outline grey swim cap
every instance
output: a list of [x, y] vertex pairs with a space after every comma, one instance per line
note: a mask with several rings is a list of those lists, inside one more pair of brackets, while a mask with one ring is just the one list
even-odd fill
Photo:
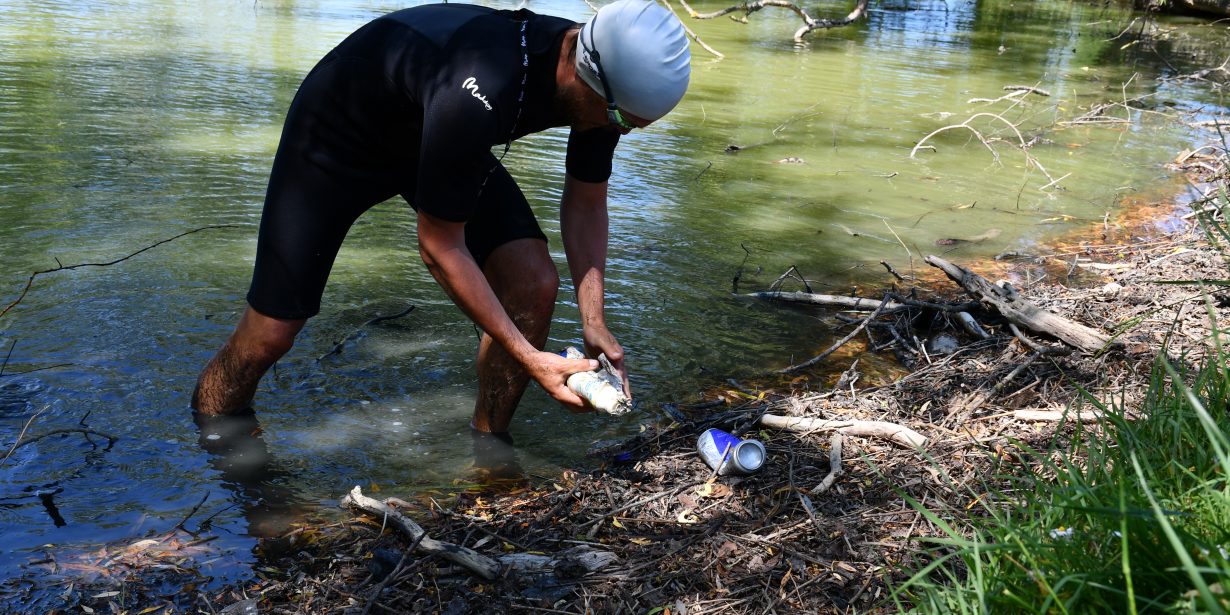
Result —
[[674, 108], [686, 92], [690, 75], [690, 52], [682, 24], [671, 12], [650, 0], [619, 0], [601, 8], [592, 20], [583, 26], [578, 38], [576, 64], [578, 76], [597, 93], [607, 96], [599, 71], [603, 72], [610, 89], [610, 97], [620, 109], [647, 120], [657, 120]]

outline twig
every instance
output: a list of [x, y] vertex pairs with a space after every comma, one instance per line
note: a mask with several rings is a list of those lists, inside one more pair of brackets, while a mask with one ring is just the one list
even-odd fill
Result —
[[858, 0], [856, 7], [843, 19], [819, 19], [813, 18], [801, 7], [786, 0], [757, 0], [750, 2], [745, 1], [735, 5], [720, 10], [702, 14], [697, 12], [688, 5], [685, 0], [680, 0], [681, 4], [693, 19], [711, 19], [737, 12], [743, 12], [742, 21], [746, 22], [746, 18], [752, 14], [768, 7], [784, 8], [792, 11], [802, 19], [804, 24], [795, 31], [792, 39], [796, 42], [802, 42], [802, 37], [809, 32], [819, 29], [825, 29], [847, 25], [863, 17], [866, 13], [868, 0]]
[[601, 516], [576, 526], [576, 529], [583, 529], [610, 517], [635, 507], [650, 503], [664, 497], [673, 496], [708, 481], [693, 481], [684, 484], [671, 491], [664, 491], [610, 511]]
[[190, 230], [152, 244], [125, 256], [108, 262], [96, 263], [82, 263], [68, 266], [60, 265], [55, 268], [33, 272], [29, 277], [22, 291], [16, 300], [0, 311], [0, 317], [2, 317], [23, 300], [31, 288], [34, 280], [37, 276], [64, 270], [71, 270], [86, 267], [106, 267], [122, 262], [151, 249], [187, 235], [211, 229], [239, 227], [243, 225], [231, 224], [211, 225]]
[[834, 434], [830, 439], [830, 450], [829, 459], [830, 469], [828, 473], [818, 485], [811, 491], [812, 495], [819, 495], [825, 493], [843, 473], [842, 464], [842, 448], [844, 440], [843, 435], [839, 432]]
[[808, 293], [812, 293], [813, 291], [808, 281], [802, 275], [799, 271], [796, 266], [792, 265], [769, 286], [769, 291], [776, 292], [780, 287], [784, 280], [791, 276], [803, 283], [804, 287]]
[[[719, 59], [722, 59], [726, 56], [712, 47], [699, 38], [699, 36], [686, 25], [680, 22], [688, 36], [704, 49]], [[660, 0], [674, 15], [674, 9], [668, 0]]]
[[60, 363], [47, 366], [20, 371], [12, 372], [5, 374], [0, 374], [0, 377], [7, 377], [23, 375], [65, 367], [73, 366], [75, 364], [69, 363]]
[[[841, 308], [848, 310], [872, 310], [879, 305], [872, 299], [857, 297], [799, 292], [763, 291], [748, 294], [744, 296], [768, 300], [810, 304]], [[892, 312], [905, 309], [907, 304], [895, 301], [889, 301], [884, 307], [885, 311]]]
[[889, 302], [889, 297], [886, 295], [878, 307], [859, 324], [851, 333], [839, 340], [826, 350], [820, 354], [805, 362], [787, 367], [778, 371], [777, 373], [792, 373], [806, 368], [816, 364], [834, 352], [861, 332], [873, 320], [879, 316]]
[[3, 465], [7, 460], [19, 446], [25, 433], [36, 418], [48, 408], [44, 407], [33, 414], [27, 421], [20, 432], [15, 442], [3, 459], [0, 459], [0, 465]]
[[883, 220], [884, 224], [897, 240], [906, 252], [908, 259], [909, 257], [911, 276], [914, 275], [915, 268], [914, 263], [914, 256], [901, 238], [892, 227], [888, 224], [887, 220]]
[[582, 546], [562, 552], [555, 557], [531, 553], [511, 553], [492, 558], [464, 546], [436, 540], [426, 535], [422, 527], [401, 512], [392, 504], [396, 501], [393, 497], [383, 502], [364, 496], [357, 485], [341, 501], [341, 505], [358, 509], [370, 514], [384, 516], [400, 531], [418, 542], [418, 549], [435, 555], [465, 568], [487, 580], [493, 580], [504, 574], [520, 575], [553, 571], [562, 565], [580, 565], [587, 573], [601, 568], [612, 562], [616, 557], [613, 553], [592, 549]]
[[190, 510], [188, 514], [177, 523], [172, 529], [179, 529], [189, 533], [191, 533], [183, 526], [201, 507], [207, 500], [210, 494], [207, 490], [202, 499]]
[[974, 114], [961, 123], [944, 126], [933, 131], [920, 140], [912, 149], [909, 156], [911, 159], [915, 158], [918, 150], [923, 148], [925, 143], [937, 134], [949, 130], [963, 128], [970, 131], [992, 154], [995, 162], [1000, 163], [999, 155], [984, 135], [978, 130], [969, 124], [980, 117], [988, 117], [1001, 122], [1011, 129], [1017, 138], [1019, 143], [1018, 147], [1025, 157], [1027, 162], [1043, 173], [1048, 180], [1055, 181], [1046, 169], [1028, 152], [1026, 141], [1017, 126], [998, 114], [987, 112], [980, 112]]
[[341, 353], [346, 343], [354, 339], [365, 327], [385, 321], [392, 320], [406, 316], [414, 310], [417, 306], [412, 305], [397, 314], [386, 316], [377, 316], [365, 322], [341, 340], [336, 343], [332, 349], [316, 359], [319, 362], [330, 356]]
[[403, 552], [399, 561], [391, 572], [387, 575], [381, 581], [375, 588], [370, 599], [361, 612], [361, 615], [367, 615], [370, 611], [371, 607], [375, 604], [381, 594], [386, 587], [395, 577], [399, 575], [407, 559], [410, 555], [418, 546], [426, 535], [425, 532], [418, 536], [407, 550]]
[[412, 520], [386, 504], [362, 494], [360, 487], [356, 486], [340, 501], [341, 505], [357, 508], [371, 514], [380, 514], [391, 520], [398, 529], [418, 542], [424, 551], [441, 555], [444, 559], [464, 567], [485, 579], [492, 580], [499, 576], [501, 568], [496, 561], [463, 546], [438, 541], [427, 536], [422, 527]]
[[16, 449], [50, 436], [71, 433], [80, 433], [97, 435], [109, 439], [108, 448], [114, 444], [119, 438], [116, 436], [90, 429], [82, 428], [62, 428], [60, 429], [54, 429], [42, 434], [23, 440], [18, 440], [13, 446], [9, 453], [3, 460], [7, 460], [8, 456]]
[[886, 270], [899, 281], [906, 282], [907, 280], [902, 276], [885, 260], [881, 260], [880, 264], [885, 267]]
[[0, 376], [3, 376], [8, 363], [15, 348], [17, 341], [15, 337], [4, 359], [3, 363], [0, 363]]
[[1024, 91], [1046, 97], [1050, 97], [1051, 93], [1048, 91], [1035, 86], [1015, 85], [1005, 85], [1002, 89], [1006, 91]]
[[1089, 411], [1079, 412], [1066, 410], [1060, 411], [1027, 410], [1022, 409], [1011, 412], [1014, 419], [1026, 421], [1047, 422], [1065, 420], [1087, 423], [1097, 422], [1103, 419], [1105, 415], [1097, 411]]

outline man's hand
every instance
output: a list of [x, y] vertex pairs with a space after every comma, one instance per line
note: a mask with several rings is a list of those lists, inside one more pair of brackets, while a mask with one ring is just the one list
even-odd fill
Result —
[[583, 340], [587, 356], [596, 357], [601, 353], [605, 355], [618, 374], [622, 382], [624, 395], [630, 400], [632, 399], [627, 372], [624, 362], [624, 353], [621, 346], [607, 328], [603, 325], [592, 325], [584, 327]]
[[599, 368], [599, 362], [592, 359], [569, 359], [550, 352], [537, 352], [527, 357], [523, 364], [532, 378], [540, 384], [545, 391], [571, 411], [575, 413], [591, 412], [595, 410], [570, 389], [566, 385], [567, 378], [572, 374], [584, 371], [593, 371]]

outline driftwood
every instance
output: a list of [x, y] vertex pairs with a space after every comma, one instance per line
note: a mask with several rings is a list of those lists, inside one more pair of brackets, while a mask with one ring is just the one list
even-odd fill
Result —
[[527, 553], [507, 554], [492, 558], [460, 545], [439, 541], [428, 537], [422, 527], [399, 511], [392, 498], [383, 502], [363, 495], [360, 486], [355, 486], [341, 501], [341, 506], [354, 508], [382, 518], [399, 530], [417, 545], [417, 550], [436, 555], [462, 567], [487, 580], [493, 580], [508, 572], [522, 574], [578, 571], [593, 572], [611, 563], [617, 558], [615, 554], [583, 547], [570, 549], [555, 556]]
[[[880, 300], [857, 297], [801, 292], [765, 291], [750, 293], [745, 296], [768, 300], [819, 305], [855, 310], [874, 311], [881, 305]], [[905, 304], [889, 300], [882, 308], [887, 311], [891, 311], [906, 308]]]
[[985, 305], [997, 311], [1011, 322], [1037, 332], [1052, 336], [1084, 352], [1092, 354], [1119, 343], [1113, 341], [1105, 334], [1043, 309], [1023, 299], [1014, 290], [995, 285], [972, 271], [933, 255], [927, 255], [924, 261], [940, 269], [950, 278]]
[[791, 417], [766, 414], [760, 418], [760, 424], [769, 427], [798, 432], [829, 431], [836, 431], [843, 434], [883, 438], [908, 448], [916, 448], [924, 446], [927, 441], [926, 437], [904, 426], [889, 422], [856, 420], [834, 420], [806, 417]]

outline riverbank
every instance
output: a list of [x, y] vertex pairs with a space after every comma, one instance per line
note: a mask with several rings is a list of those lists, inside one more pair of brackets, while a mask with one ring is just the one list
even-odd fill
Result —
[[[830, 355], [828, 362], [845, 366], [836, 377], [767, 378], [765, 383], [733, 383], [701, 403], [667, 409], [676, 419], [617, 446], [595, 451], [594, 468], [544, 480], [492, 482], [442, 502], [424, 494], [409, 502], [392, 499], [385, 504], [419, 523], [431, 539], [468, 547], [492, 561], [523, 553], [560, 558], [553, 572], [503, 574], [486, 580], [473, 568], [438, 554], [406, 553], [412, 541], [384, 516], [357, 513], [350, 521], [306, 525], [260, 543], [256, 580], [222, 593], [199, 594], [198, 608], [215, 612], [246, 605], [264, 612], [629, 612], [668, 613], [832, 612], [896, 610], [889, 597], [919, 563], [923, 542], [964, 524], [961, 513], [980, 514], [979, 490], [1037, 466], [1037, 451], [1050, 451], [1073, 437], [1096, 438], [1104, 426], [1103, 411], [1130, 418], [1144, 409], [1160, 351], [1182, 370], [1198, 364], [1211, 352], [1209, 323], [1230, 318], [1230, 304], [1218, 289], [1193, 285], [1191, 281], [1225, 279], [1225, 252], [1211, 241], [1198, 214], [1216, 201], [1161, 205], [1147, 223], [1130, 212], [1119, 222], [1105, 221], [1093, 240], [967, 266], [1008, 278], [1022, 299], [1112, 335], [1118, 346], [1105, 352], [1064, 352], [1055, 341], [1028, 331], [1013, 331], [1008, 321], [985, 313], [978, 319], [989, 339], [976, 340], [945, 311], [925, 307], [967, 300], [936, 276], [910, 283], [918, 308], [885, 317]], [[716, 477], [694, 452], [697, 434], [712, 426], [762, 439], [769, 453], [765, 469], [750, 477]], [[928, 439], [922, 450], [884, 438], [825, 429], [801, 433], [758, 424], [765, 414], [847, 421], [888, 421], [911, 429]], [[913, 369], [884, 383], [859, 372], [860, 357], [894, 352]], [[1224, 180], [1224, 156], [1215, 174], [1194, 163], [1187, 168], [1194, 182]], [[946, 335], [959, 342], [951, 352], [932, 344]], [[847, 318], [846, 331], [859, 326], [866, 314]], [[584, 566], [605, 564], [593, 573]]]

